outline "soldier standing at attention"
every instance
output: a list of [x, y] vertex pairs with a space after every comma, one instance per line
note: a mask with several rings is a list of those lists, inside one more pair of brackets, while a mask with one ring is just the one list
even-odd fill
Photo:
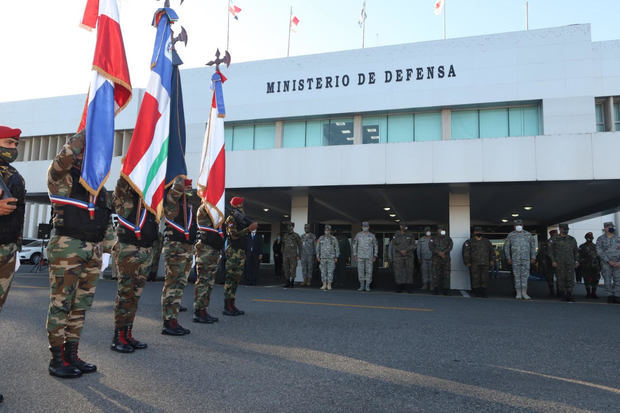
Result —
[[316, 258], [319, 264], [321, 275], [322, 285], [321, 290], [332, 290], [333, 274], [340, 253], [339, 248], [338, 241], [331, 233], [331, 225], [327, 224], [324, 230], [324, 234], [320, 237], [316, 246]]
[[[549, 296], [552, 297], [554, 296], [554, 282], [555, 268], [553, 267], [551, 258], [549, 252], [549, 243], [553, 237], [554, 237], [558, 234], [556, 230], [549, 231], [549, 239], [545, 240], [540, 243], [539, 249], [537, 255], [537, 261], [539, 266], [539, 270], [543, 272], [548, 284], [549, 292]], [[559, 296], [559, 290], [558, 293]]]
[[243, 207], [244, 198], [238, 197], [233, 197], [230, 202], [232, 209], [226, 219], [225, 224], [229, 242], [225, 251], [226, 257], [226, 275], [224, 288], [225, 306], [223, 314], [229, 316], [237, 316], [246, 314], [235, 306], [236, 290], [243, 274], [245, 262], [245, 254], [248, 234], [257, 228], [258, 224], [250, 220], [245, 214]]
[[391, 243], [393, 264], [396, 287], [396, 292], [403, 292], [406, 287], [410, 293], [412, 290], [413, 279], [414, 271], [414, 260], [415, 240], [413, 234], [407, 230], [407, 223], [401, 222], [399, 226], [399, 231], [394, 235]]
[[121, 176], [118, 180], [113, 196], [113, 200], [119, 223], [117, 227], [117, 241], [115, 245], [118, 285], [117, 296], [114, 307], [115, 327], [113, 342], [111, 346], [112, 350], [123, 353], [131, 353], [135, 350], [146, 349], [148, 345], [133, 338], [132, 331], [139, 301], [152, 265], [153, 245], [159, 234], [158, 224], [155, 215], [144, 207], [141, 197], [129, 184], [126, 179]]
[[523, 225], [521, 220], [515, 220], [514, 230], [508, 234], [504, 247], [505, 254], [508, 264], [512, 266], [514, 277], [514, 282], [516, 293], [516, 299], [522, 299], [529, 300], [530, 298], [527, 292], [527, 284], [530, 271], [530, 264], [535, 264], [536, 248], [534, 237], [527, 231], [523, 231]]
[[302, 245], [301, 258], [302, 270], [304, 281], [303, 286], [310, 286], [311, 284], [313, 271], [315, 250], [316, 236], [310, 232], [310, 225], [305, 223], [304, 228], [304, 233], [301, 237]]
[[357, 233], [353, 241], [352, 250], [353, 260], [357, 262], [358, 274], [358, 279], [360, 283], [359, 291], [370, 291], [370, 285], [372, 282], [373, 265], [378, 255], [378, 244], [375, 235], [369, 232], [369, 223], [365, 220], [362, 224], [362, 231]]
[[598, 237], [596, 243], [597, 252], [599, 256], [601, 264], [601, 271], [604, 281], [605, 289], [608, 296], [607, 303], [620, 303], [620, 237], [616, 234], [616, 230], [613, 222], [606, 222], [604, 225], [604, 234]]
[[575, 268], [579, 266], [579, 259], [577, 242], [574, 237], [568, 235], [569, 229], [568, 224], [559, 224], [560, 235], [553, 238], [549, 241], [549, 254], [552, 261], [552, 267], [556, 270], [558, 287], [562, 300], [570, 302], [574, 301], [572, 295], [575, 279]]
[[420, 267], [422, 278], [423, 288], [431, 291], [432, 271], [432, 252], [430, 249], [431, 231], [431, 227], [424, 227], [425, 235], [419, 239], [417, 243], [417, 247], [416, 251]]
[[[25, 196], [26, 192], [24, 180], [15, 168], [9, 165], [17, 159], [19, 138], [22, 130], [0, 126], [0, 179], [8, 193], [0, 189], [0, 312], [5, 302], [13, 279], [17, 256], [17, 252], [21, 247], [23, 226], [25, 213]], [[4, 400], [0, 393], [0, 403]]]
[[300, 258], [302, 250], [302, 241], [300, 236], [294, 232], [294, 222], [287, 222], [286, 224], [287, 232], [283, 235], [282, 246], [284, 273], [287, 283], [285, 287], [293, 288], [296, 275], [297, 262]]
[[102, 187], [97, 197], [89, 193], [80, 183], [80, 179], [85, 141], [85, 133], [83, 131], [70, 138], [53, 161], [48, 170], [47, 184], [50, 198], [53, 208], [53, 223], [55, 231], [47, 246], [50, 280], [50, 304], [46, 324], [49, 347], [52, 354], [48, 370], [51, 375], [63, 378], [79, 377], [84, 373], [96, 372], [97, 367], [80, 359], [78, 355], [78, 347], [86, 311], [91, 307], [102, 264], [102, 241], [114, 239], [111, 219], [112, 207], [107, 191]]
[[588, 299], [589, 298], [598, 299], [596, 292], [600, 279], [600, 272], [601, 268], [599, 258], [596, 250], [596, 246], [593, 242], [593, 236], [592, 232], [588, 232], [585, 236], [586, 242], [579, 246], [579, 268], [583, 277]]
[[495, 253], [491, 242], [486, 238], [482, 236], [482, 228], [477, 226], [474, 229], [473, 237], [466, 241], [463, 245], [462, 253], [464, 262], [470, 271], [472, 293], [483, 298], [487, 298], [487, 288], [490, 268], [494, 265]]
[[450, 253], [453, 247], [453, 241], [446, 233], [446, 228], [443, 224], [438, 227], [438, 234], [430, 239], [429, 243], [429, 247], [432, 253], [432, 286], [434, 295], [438, 295], [441, 288], [443, 295], [449, 295], [450, 283], [451, 260]]
[[177, 177], [167, 192], [164, 207], [166, 219], [165, 236], [163, 251], [165, 266], [165, 278], [161, 296], [163, 325], [162, 334], [167, 335], [178, 336], [189, 334], [190, 330], [183, 328], [178, 322], [178, 315], [183, 294], [192, 264], [192, 259], [197, 231], [197, 226], [195, 217], [197, 205], [192, 194], [191, 181], [182, 177]]

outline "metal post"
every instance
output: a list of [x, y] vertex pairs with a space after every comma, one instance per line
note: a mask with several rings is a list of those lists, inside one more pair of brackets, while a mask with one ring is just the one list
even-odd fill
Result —
[[526, 1], [526, 30], [529, 30], [529, 8], [528, 1]]
[[447, 0], [444, 0], [443, 11], [443, 38], [445, 41], [446, 37], [446, 6]]
[[287, 58], [289, 55], [290, 51], [290, 47], [291, 29], [292, 11], [292, 5], [290, 8], [289, 24], [288, 31], [288, 37], [287, 54]]
[[230, 22], [230, 4], [231, 0], [228, 0], [227, 3], [227, 39], [226, 50], [230, 50], [229, 44], [229, 40]]

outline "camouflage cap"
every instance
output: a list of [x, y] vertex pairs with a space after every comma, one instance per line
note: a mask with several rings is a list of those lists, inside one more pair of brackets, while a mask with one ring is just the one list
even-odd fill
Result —
[[523, 221], [520, 219], [516, 219], [513, 221], [514, 225], [523, 225]]
[[438, 229], [441, 230], [446, 230], [447, 228], [448, 227], [444, 224], [440, 224], [439, 226], [438, 224]]
[[431, 227], [430, 226], [426, 226], [424, 229], [425, 232], [430, 231], [431, 231]]
[[474, 232], [482, 232], [482, 228], [479, 226], [475, 226], [474, 228]]
[[563, 224], [559, 224], [559, 229], [561, 230], [565, 229], [567, 230], [569, 229], [569, 225], [565, 223], [561, 223]]
[[326, 230], [331, 230], [332, 228], [330, 224], [326, 224], [324, 228]]
[[400, 227], [407, 227], [407, 223], [403, 221], [402, 220], [399, 224]]
[[362, 227], [366, 226], [370, 226], [369, 225], [368, 221], [363, 221], [361, 224]]
[[558, 231], [554, 229], [550, 231], [549, 230], [549, 235], [552, 236], [557, 234], [558, 232]]
[[615, 226], [613, 222], [605, 222], [604, 224], [604, 228], [614, 228]]
[[589, 232], [585, 234], [584, 238], [587, 239], [593, 239], [594, 237], [592, 232]]

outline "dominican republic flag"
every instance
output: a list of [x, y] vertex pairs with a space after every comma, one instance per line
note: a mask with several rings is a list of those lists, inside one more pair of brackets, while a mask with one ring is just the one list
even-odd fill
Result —
[[238, 15], [242, 10], [242, 9], [238, 7], [231, 2], [229, 4], [229, 11], [233, 16], [237, 21], [238, 19]]
[[364, 0], [362, 9], [361, 10], [361, 14], [358, 23], [361, 28], [364, 24], [367, 17], [366, 10], [366, 1]]
[[132, 90], [119, 19], [119, 15], [116, 0], [88, 0], [81, 26], [91, 30], [97, 27], [97, 38], [92, 69], [92, 76], [87, 99], [78, 130], [79, 132], [85, 129], [85, 149], [80, 182], [92, 195], [97, 196], [108, 177], [113, 154], [114, 140], [114, 116], [125, 108], [132, 96]]
[[214, 228], [220, 228], [224, 220], [225, 204], [225, 140], [224, 123], [225, 111], [222, 86], [226, 79], [219, 71], [212, 75], [212, 87], [213, 93], [212, 104], [204, 141], [201, 159], [201, 166], [198, 181], [198, 192], [202, 197], [207, 210], [213, 222]]
[[184, 114], [183, 100], [179, 67], [183, 63], [173, 47], [172, 52], [172, 72], [171, 93], [170, 108], [171, 106], [168, 151], [168, 158], [166, 171], [165, 186], [171, 186], [177, 176], [187, 178], [187, 169], [185, 160], [186, 142], [186, 128]]
[[444, 4], [444, 0], [437, 0], [435, 1], [434, 10], [434, 14], [437, 15], [441, 14], [443, 10]]
[[296, 16], [293, 16], [290, 22], [290, 30], [294, 33], [296, 33], [296, 28], [297, 28], [300, 21]]
[[145, 207], [159, 219], [163, 212], [163, 200], [169, 144], [170, 128], [170, 106], [172, 91], [172, 37], [171, 24], [179, 18], [171, 8], [161, 8], [156, 11], [153, 21], [153, 26], [157, 27], [156, 37], [151, 65], [151, 73], [140, 108], [130, 145], [123, 164], [121, 174], [142, 198]]

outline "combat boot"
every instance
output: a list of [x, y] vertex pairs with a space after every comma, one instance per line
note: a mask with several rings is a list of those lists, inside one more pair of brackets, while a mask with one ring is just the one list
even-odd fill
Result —
[[4, 402], [3, 401], [3, 396], [4, 395], [0, 394], [0, 403]]
[[520, 288], [516, 290], [516, 294], [515, 298], [517, 299], [521, 299], [523, 298], [522, 294], [522, 290]]
[[527, 288], [526, 288], [522, 290], [522, 298], [525, 300], [530, 300], [531, 298], [527, 293]]
[[148, 347], [146, 343], [143, 343], [133, 338], [132, 333], [132, 324], [130, 324], [125, 328], [126, 330], [126, 339], [129, 344], [136, 350], [145, 349]]
[[294, 288], [294, 279], [293, 277], [290, 281], [290, 288]]
[[169, 320], [165, 320], [163, 324], [163, 328], [161, 334], [166, 335], [176, 336], [180, 336], [185, 335], [184, 331], [180, 329], [176, 319], [173, 319]]
[[129, 343], [126, 338], [125, 328], [120, 328], [122, 329], [115, 328], [113, 342], [111, 346], [112, 350], [123, 353], [131, 353], [135, 351], [133, 347]]
[[48, 370], [50, 375], [55, 376], [61, 378], [76, 378], [81, 376], [82, 372], [78, 369], [70, 365], [64, 358], [63, 350], [61, 346], [57, 347], [50, 347], [50, 351], [52, 355], [49, 365]]
[[554, 297], [555, 295], [554, 290], [554, 286], [551, 284], [548, 285], [549, 291], [549, 292], [548, 296], [550, 297]]
[[332, 290], [332, 284], [333, 283], [329, 282], [327, 284], [327, 290]]
[[327, 286], [327, 284], [328, 283], [324, 282], [323, 281], [322, 286], [320, 289], [321, 290], [326, 290]]
[[434, 288], [433, 291], [433, 295], [439, 295], [439, 290], [438, 288]]
[[198, 323], [202, 323], [209, 324], [213, 323], [206, 310], [200, 310], [195, 312], [193, 316], [193, 322]]
[[593, 299], [597, 299], [599, 298], [597, 294], [596, 293], [597, 288], [596, 286], [592, 286], [592, 291], [590, 297]]
[[97, 371], [97, 367], [96, 365], [85, 362], [79, 358], [78, 353], [78, 342], [64, 342], [64, 358], [66, 362], [83, 373], [91, 373]]
[[587, 286], [585, 287], [586, 291], [586, 298], [590, 298], [591, 296], [591, 290], [589, 286]]
[[572, 295], [572, 292], [568, 291], [566, 293], [566, 301], [569, 302], [575, 302], [575, 300]]
[[223, 311], [223, 315], [230, 316], [236, 316], [240, 314], [237, 314], [232, 306], [232, 299], [225, 299], [225, 307]]
[[233, 297], [231, 304], [233, 309], [237, 314], [238, 315], [243, 315], [246, 313], [243, 311], [238, 309], [235, 304], [235, 300]]
[[181, 305], [179, 307], [179, 312], [186, 312], [188, 310], [187, 307], [185, 307]]
[[365, 282], [364, 281], [360, 281], [360, 286], [357, 291], [364, 291], [365, 289], [364, 284], [365, 286]]
[[487, 289], [483, 287], [479, 289], [480, 293], [480, 297], [484, 298], [488, 298], [487, 291]]
[[612, 304], [615, 302], [615, 297], [612, 295], [611, 295], [607, 297], [607, 303]]

